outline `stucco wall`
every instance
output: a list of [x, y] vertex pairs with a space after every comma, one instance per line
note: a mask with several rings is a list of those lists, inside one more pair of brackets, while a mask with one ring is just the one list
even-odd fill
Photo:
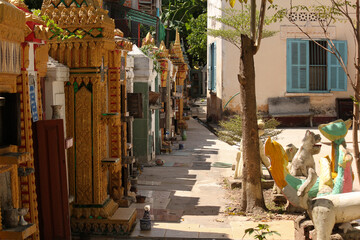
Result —
[[[220, 119], [222, 112], [222, 105], [221, 101], [222, 95], [222, 88], [223, 70], [224, 64], [222, 64], [223, 54], [223, 48], [224, 40], [218, 38], [214, 38], [208, 35], [207, 42], [209, 47], [211, 43], [216, 42], [217, 65], [216, 74], [216, 92], [207, 91], [207, 116], [208, 120], [212, 121], [216, 121]], [[213, 29], [221, 28], [221, 24], [214, 20], [209, 16], [215, 16], [220, 17], [222, 13], [220, 9], [225, 5], [221, 1], [213, 0], [208, 0], [207, 3], [208, 16], [208, 20], [207, 24], [208, 28], [215, 28]], [[210, 61], [209, 52], [208, 48], [207, 60], [208, 58], [208, 64]]]
[[[281, 22], [274, 23], [266, 29], [278, 31], [275, 35], [269, 38], [263, 39], [259, 51], [255, 57], [256, 83], [257, 104], [260, 111], [268, 112], [267, 99], [271, 97], [298, 96], [310, 96], [311, 110], [314, 111], [317, 117], [336, 117], [336, 98], [349, 98], [353, 91], [349, 82], [346, 92], [312, 93], [305, 93], [303, 94], [286, 92], [286, 37], [308, 39], [305, 35], [298, 30], [286, 19]], [[237, 80], [237, 75], [239, 71], [239, 57], [240, 51], [229, 43], [223, 40], [216, 39], [218, 44], [217, 53], [217, 97], [223, 106], [235, 94], [239, 91], [239, 84]], [[349, 71], [353, 77], [355, 76], [354, 61], [354, 57], [355, 47], [350, 25], [338, 22], [338, 23], [331, 25], [331, 38], [337, 40], [347, 40], [348, 46], [348, 67]], [[219, 10], [214, 8], [215, 5], [229, 6], [225, 1], [215, 0], [208, 0], [208, 16], [217, 15]], [[301, 25], [307, 24], [309, 30], [314, 32], [313, 36], [319, 39], [321, 31], [318, 27], [318, 22], [297, 22]], [[238, 95], [228, 104], [228, 108], [233, 111], [239, 112], [240, 97]], [[311, 2], [316, 3], [316, 1], [300, 0], [293, 0], [293, 5], [303, 4]], [[290, 1], [278, 1], [279, 4], [285, 7], [290, 7]], [[218, 22], [215, 26], [212, 20], [208, 20], [208, 27], [221, 27]], [[208, 44], [214, 41], [213, 37], [208, 37]], [[239, 7], [238, 1], [235, 6]], [[268, 16], [272, 13], [268, 11]]]

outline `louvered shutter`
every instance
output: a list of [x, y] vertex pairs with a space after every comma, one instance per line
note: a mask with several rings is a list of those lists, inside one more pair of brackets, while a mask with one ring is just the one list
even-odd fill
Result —
[[[347, 91], [347, 77], [340, 63], [334, 54], [329, 53], [328, 51], [328, 65], [327, 63], [328, 71], [328, 81], [330, 88], [331, 91]], [[334, 44], [337, 50], [340, 54], [345, 64], [346, 67], [347, 63], [347, 41], [333, 41]]]
[[287, 39], [287, 92], [308, 92], [309, 79], [308, 81], [309, 75], [309, 43], [307, 40], [293, 39]]
[[212, 65], [212, 44], [210, 44], [209, 46], [209, 50], [208, 67], [208, 90], [212, 90], [212, 76], [213, 72]]
[[216, 92], [216, 71], [217, 61], [216, 46], [216, 42], [214, 42], [213, 45], [213, 56], [212, 54], [213, 58], [213, 82], [212, 80], [213, 85], [212, 88], [213, 92]]

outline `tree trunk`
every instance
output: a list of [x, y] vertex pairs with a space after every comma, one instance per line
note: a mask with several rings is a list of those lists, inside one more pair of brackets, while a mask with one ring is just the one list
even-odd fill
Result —
[[260, 167], [259, 140], [258, 134], [257, 115], [256, 97], [255, 88], [255, 77], [254, 56], [256, 49], [254, 45], [254, 41], [250, 40], [250, 38], [244, 35], [241, 35], [241, 43], [242, 43], [240, 59], [240, 73], [238, 77], [240, 84], [242, 119], [242, 141], [241, 141], [243, 152], [242, 190], [241, 210], [248, 212], [256, 212], [265, 210], [265, 206], [261, 184], [261, 176], [259, 171]]
[[[353, 105], [353, 115], [354, 113], [353, 122], [353, 141], [354, 157], [356, 164], [358, 179], [359, 183], [360, 181], [360, 161], [359, 154], [358, 137], [358, 133], [359, 109], [359, 105], [354, 102]], [[360, 32], [359, 28], [356, 28], [357, 42], [357, 57], [356, 76], [356, 80], [355, 89], [353, 89], [357, 92], [353, 95], [357, 97], [357, 93], [359, 93], [360, 89], [360, 74], [359, 70], [360, 62], [360, 48], [359, 44], [360, 36]], [[360, 23], [360, 13], [359, 9], [360, 5], [359, 0], [357, 0], [356, 3], [356, 23], [358, 27]], [[360, 99], [355, 98], [358, 100]]]
[[358, 136], [358, 128], [359, 110], [359, 105], [355, 103], [353, 105], [354, 116], [353, 121], [353, 143], [354, 155], [354, 159], [356, 163], [357, 172], [359, 183], [360, 181], [360, 162], [359, 155]]

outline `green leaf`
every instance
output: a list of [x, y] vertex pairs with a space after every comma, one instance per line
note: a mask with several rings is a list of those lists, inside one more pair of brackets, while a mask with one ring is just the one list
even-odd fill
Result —
[[249, 228], [245, 230], [245, 234], [249, 234], [250, 235], [254, 232], [254, 228]]

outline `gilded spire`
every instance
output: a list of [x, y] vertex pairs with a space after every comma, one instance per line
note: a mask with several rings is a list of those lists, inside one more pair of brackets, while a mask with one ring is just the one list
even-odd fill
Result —
[[148, 32], [146, 36], [142, 41], [142, 46], [149, 45], [155, 45], [155, 41], [152, 36], [150, 32]]
[[173, 45], [177, 46], [180, 46], [180, 37], [177, 27], [176, 29], [176, 35], [175, 44]]
[[169, 51], [166, 47], [164, 41], [162, 41], [159, 47], [160, 51], [160, 57], [166, 58], [167, 56], [168, 58], [169, 52]]

